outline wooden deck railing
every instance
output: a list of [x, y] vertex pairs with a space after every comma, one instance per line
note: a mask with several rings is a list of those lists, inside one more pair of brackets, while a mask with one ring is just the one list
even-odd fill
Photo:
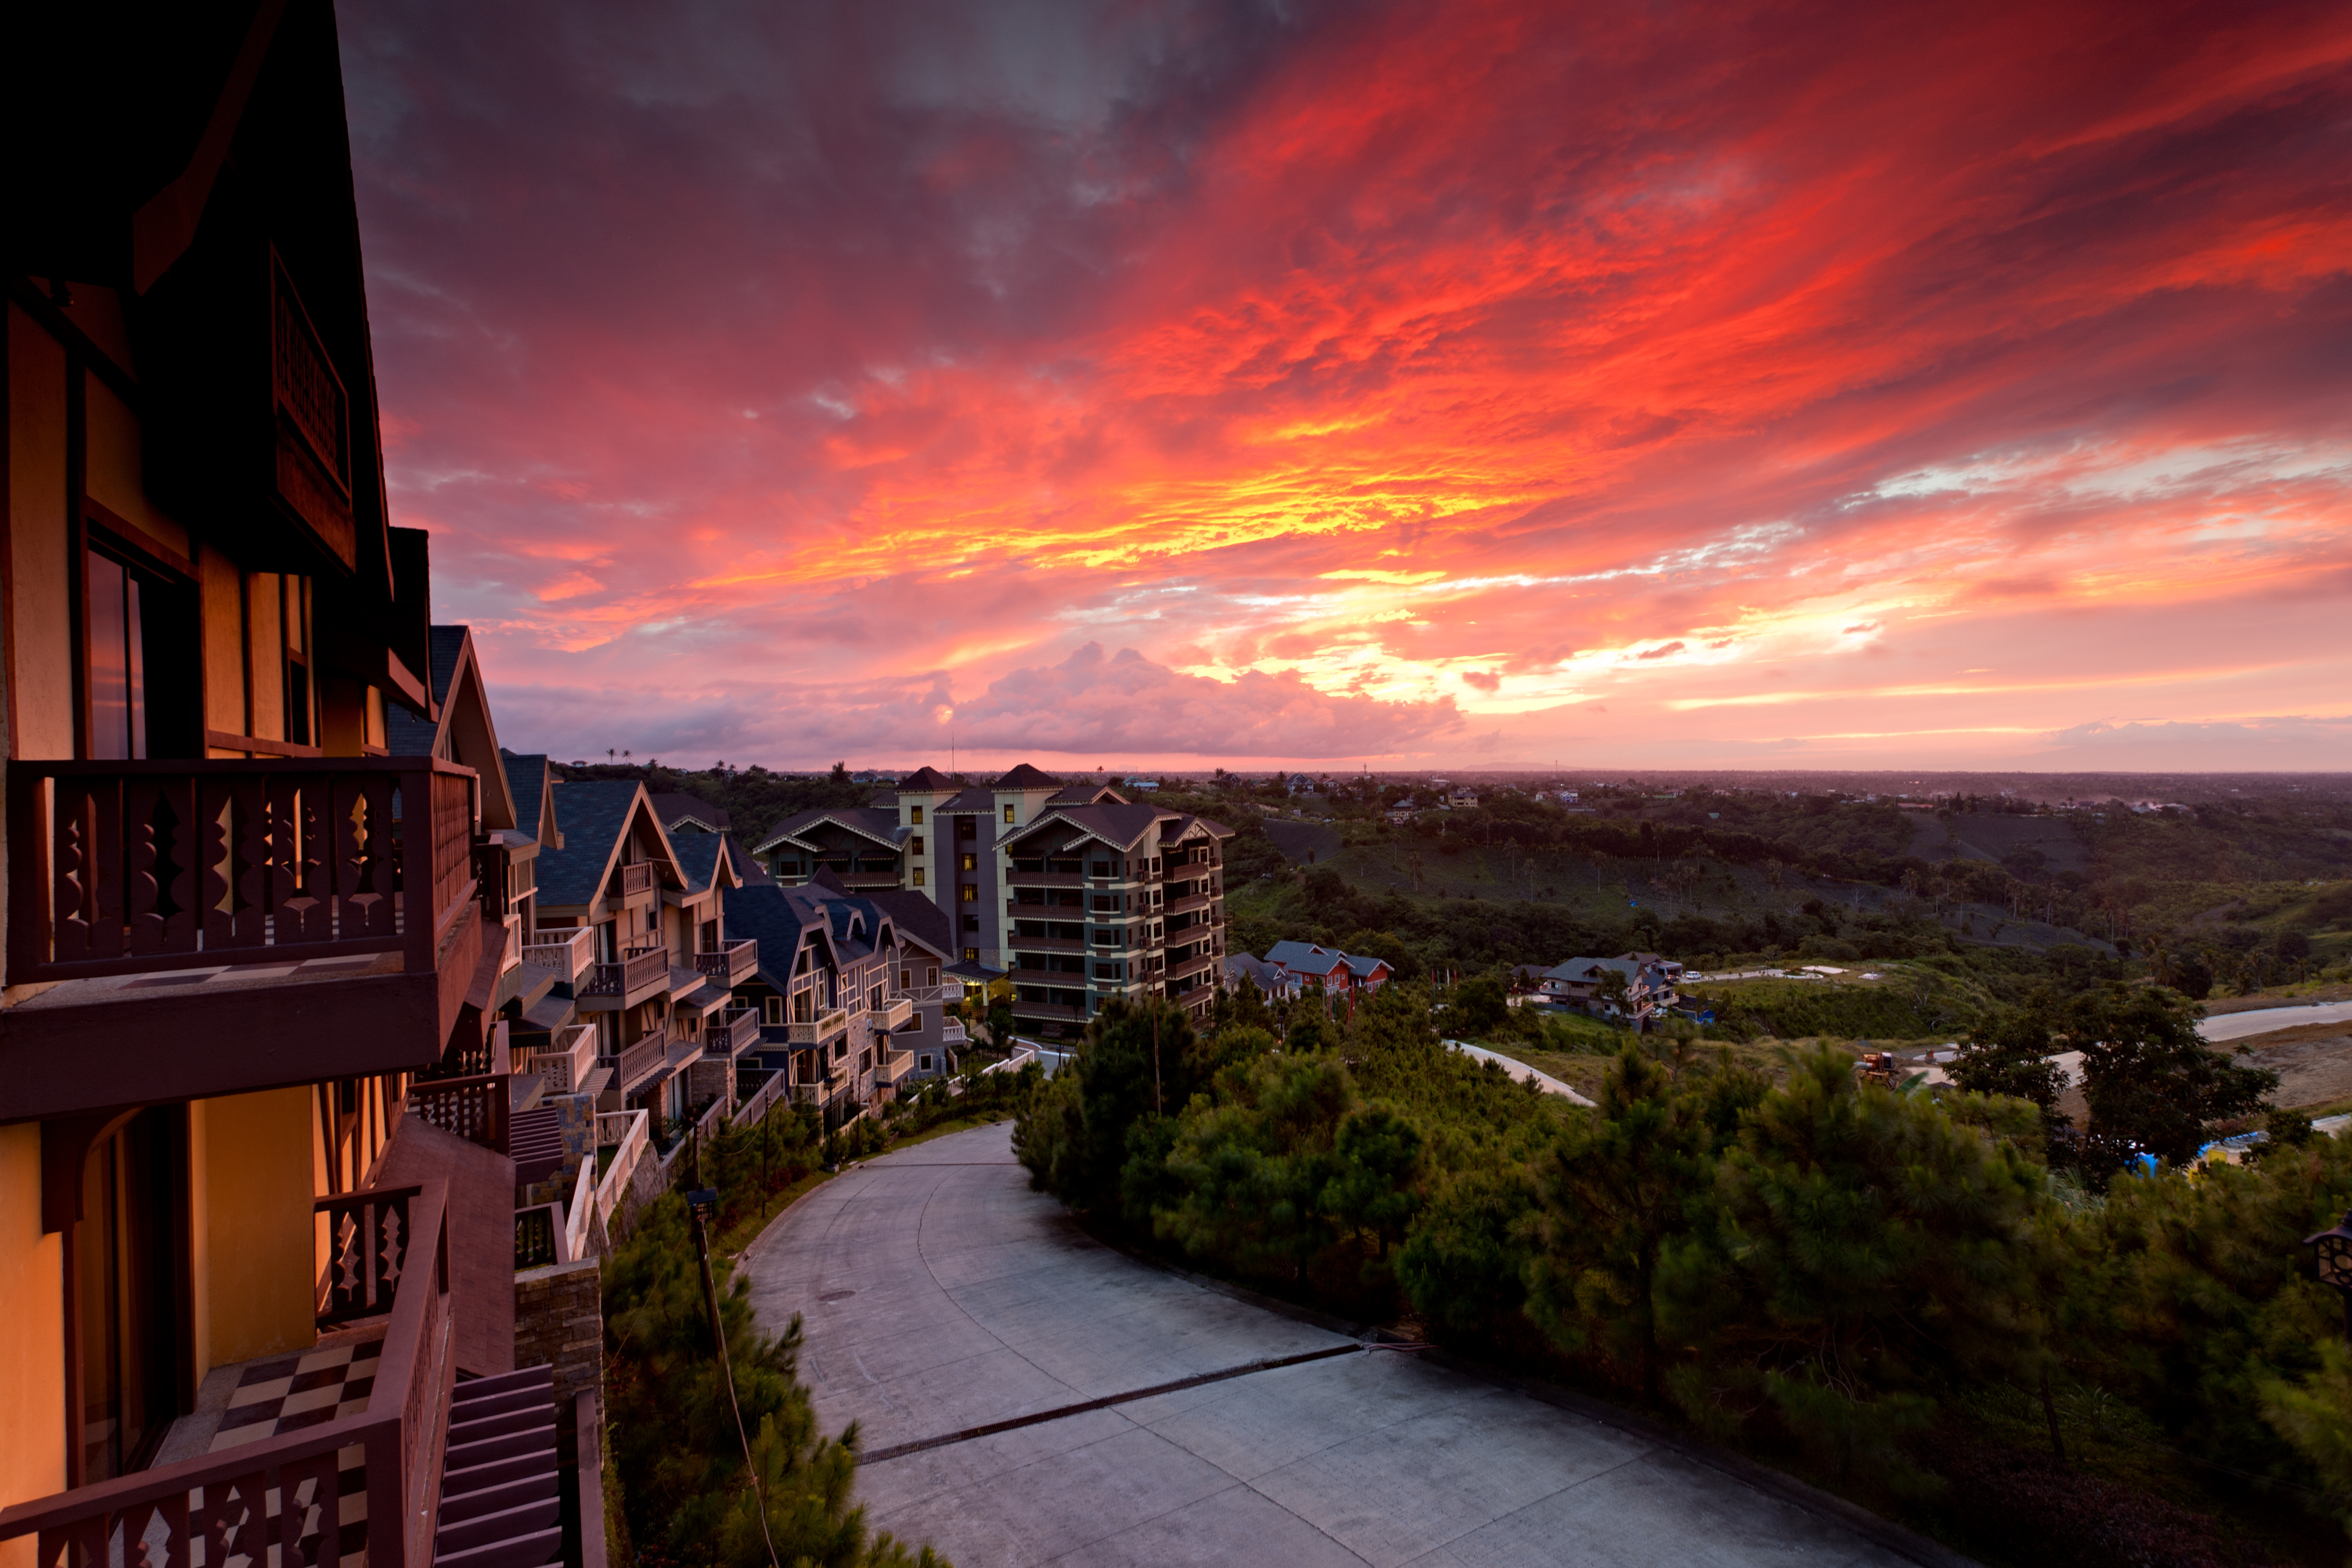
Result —
[[474, 1077], [415, 1081], [409, 1086], [406, 1112], [446, 1131], [499, 1153], [509, 1153], [509, 1127], [510, 1084], [507, 1075], [485, 1075]]
[[544, 1079], [547, 1094], [575, 1093], [595, 1066], [598, 1041], [593, 1025], [571, 1025], [554, 1032], [547, 1050], [528, 1053], [516, 1065], [516, 1070], [541, 1074]]
[[728, 943], [717, 951], [696, 953], [693, 963], [698, 971], [730, 986], [755, 972], [758, 962], [758, 944], [753, 939]]
[[[397, 1209], [411, 1224], [395, 1281], [387, 1282], [389, 1316], [377, 1372], [364, 1409], [310, 1427], [0, 1510], [0, 1540], [36, 1534], [35, 1563], [55, 1568], [98, 1568], [125, 1560], [174, 1564], [281, 1562], [333, 1568], [342, 1561], [338, 1532], [359, 1494], [363, 1495], [369, 1568], [429, 1568], [454, 1368], [451, 1352], [445, 1184], [406, 1189]], [[357, 1472], [341, 1468], [339, 1454], [354, 1446], [362, 1451]], [[142, 1548], [161, 1525], [161, 1552]], [[381, 1212], [394, 1212], [388, 1194], [377, 1194]]]
[[656, 886], [656, 868], [653, 862], [636, 862], [621, 865], [617, 869], [619, 891], [625, 896], [652, 889]]
[[831, 1008], [820, 1013], [812, 1020], [791, 1022], [788, 1026], [788, 1040], [793, 1046], [805, 1047], [823, 1044], [845, 1033], [850, 1023], [847, 1009]]
[[514, 1267], [517, 1271], [543, 1267], [570, 1260], [563, 1248], [564, 1226], [560, 1223], [558, 1205], [545, 1204], [514, 1212], [515, 1229]]
[[431, 972], [450, 921], [474, 899], [471, 852], [477, 780], [473, 771], [429, 758], [341, 758], [249, 761], [9, 762], [8, 980], [10, 984], [401, 951], [411, 973]]
[[564, 1225], [566, 1258], [575, 1260], [590, 1257], [593, 1221], [595, 1214], [595, 1166], [593, 1149], [574, 1178], [572, 1194], [566, 1212]]
[[765, 1117], [771, 1108], [780, 1100], [789, 1099], [792, 1088], [788, 1072], [782, 1069], [769, 1070], [757, 1090], [749, 1098], [740, 1102], [729, 1118], [730, 1124], [739, 1127], [754, 1126]]
[[761, 1038], [760, 1015], [757, 1009], [746, 1007], [722, 1011], [710, 1016], [704, 1027], [707, 1048], [713, 1054], [733, 1058], [754, 1047]]
[[618, 1058], [612, 1087], [625, 1094], [630, 1091], [666, 1062], [673, 1037], [666, 1026], [647, 1034], [621, 1052]]
[[636, 1167], [649, 1148], [649, 1114], [643, 1109], [616, 1112], [600, 1112], [596, 1119], [597, 1147], [616, 1146], [615, 1153], [595, 1184], [595, 1204], [609, 1227], [623, 1195], [628, 1191]]
[[620, 963], [595, 963], [589, 974], [575, 988], [581, 997], [615, 996], [625, 1002], [648, 990], [667, 983], [669, 969], [667, 951], [661, 948], [651, 948], [626, 955]]
[[522, 950], [523, 960], [555, 971], [562, 984], [573, 984], [593, 965], [595, 948], [594, 927], [583, 927], [571, 931], [543, 930], [536, 931]]

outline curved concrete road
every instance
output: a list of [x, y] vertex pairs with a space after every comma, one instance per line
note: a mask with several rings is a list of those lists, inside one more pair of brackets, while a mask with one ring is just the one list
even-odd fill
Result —
[[1003, 1124], [939, 1139], [851, 1169], [787, 1210], [746, 1255], [756, 1310], [773, 1328], [803, 1316], [803, 1373], [828, 1430], [858, 1421], [864, 1454], [856, 1489], [873, 1523], [908, 1541], [933, 1542], [960, 1568], [1037, 1564], [1276, 1563], [1283, 1568], [1413, 1563], [1436, 1568], [1527, 1563], [1899, 1564], [1909, 1560], [1867, 1540], [1829, 1509], [1809, 1510], [1639, 1436], [1469, 1376], [1243, 1302], [1094, 1243], [1051, 1198], [1029, 1192]]
[[2352, 1001], [2261, 1008], [2213, 1016], [2200, 1022], [2200, 1033], [2210, 1044], [2232, 1041], [2287, 1028], [2311, 1025], [2352, 1022]]

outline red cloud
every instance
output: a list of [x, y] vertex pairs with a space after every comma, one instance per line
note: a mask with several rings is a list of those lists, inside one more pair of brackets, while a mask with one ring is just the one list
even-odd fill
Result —
[[[1686, 641], [1740, 649], [1719, 665], [1673, 665], [1678, 701], [1802, 689], [1851, 707], [1860, 676], [1813, 627], [1931, 625], [1952, 643], [2019, 648], [2053, 694], [1890, 696], [1904, 725], [2064, 728], [2108, 710], [2212, 718], [2214, 702], [2315, 705], [2342, 686], [2329, 608], [2352, 529], [2352, 444], [2340, 388], [2352, 335], [2336, 132], [2352, 110], [2339, 16], [2326, 6], [2176, 5], [2159, 28], [2101, 5], [2001, 4], [1899, 17], [1865, 7], [1307, 6], [1282, 24], [1145, 5], [1028, 14], [919, 2], [661, 29], [620, 5], [483, 7], [438, 3], [354, 12], [344, 41], [395, 510], [436, 531], [436, 614], [480, 627], [494, 677], [542, 693], [604, 692], [604, 711], [744, 735], [782, 763], [838, 746], [757, 710], [778, 679], [713, 690], [713, 673], [789, 671], [796, 692], [1041, 686], [1097, 637], [1168, 659], [1296, 664], [1339, 694], [1318, 709], [1305, 682], [1151, 689], [1174, 707], [1070, 721], [1139, 734], [1150, 711], [1204, 744], [1189, 714], [1274, 713], [1346, 755], [1428, 738], [1423, 706], [1347, 707], [1367, 648], [1421, 692], [1458, 662], [1509, 659], [1516, 698], [1548, 679], [1526, 649], [1650, 647], [1607, 679], [1639, 707]], [[1777, 743], [1811, 723], [1785, 703], [1712, 710], [1727, 745]], [[2223, 694], [2193, 649], [2260, 645], [2259, 696]], [[1006, 734], [1059, 732], [1005, 689]], [[550, 698], [532, 722], [585, 726], [594, 713]], [[1538, 757], [1561, 721], [1510, 717]], [[891, 734], [896, 697], [844, 708]]]

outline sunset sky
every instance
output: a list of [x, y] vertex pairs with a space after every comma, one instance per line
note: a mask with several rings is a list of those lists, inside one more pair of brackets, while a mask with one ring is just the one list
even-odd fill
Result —
[[474, 626], [509, 747], [783, 766], [1034, 760], [1046, 766], [2352, 768], [2352, 10], [2316, 5], [1650, 5], [1062, 3], [688, 5], [343, 2], [343, 47], [394, 512], [433, 531], [436, 618]]

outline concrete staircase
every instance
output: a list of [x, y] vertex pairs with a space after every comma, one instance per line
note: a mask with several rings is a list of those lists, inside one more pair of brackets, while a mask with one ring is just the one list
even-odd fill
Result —
[[563, 1555], [552, 1368], [542, 1366], [458, 1383], [452, 1395], [435, 1553], [436, 1568], [546, 1568]]

